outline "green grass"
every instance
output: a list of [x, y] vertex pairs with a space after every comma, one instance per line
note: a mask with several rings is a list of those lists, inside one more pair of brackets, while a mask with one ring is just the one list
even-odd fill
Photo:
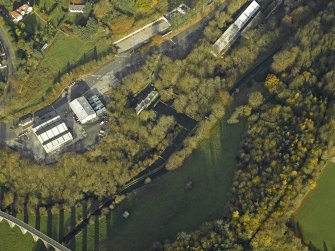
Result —
[[328, 246], [328, 250], [333, 250], [335, 247], [335, 176], [335, 164], [328, 164], [328, 165], [321, 176], [317, 186], [307, 197], [300, 208], [293, 217], [295, 221], [299, 223], [302, 232], [303, 238], [306, 243], [312, 242], [319, 249], [323, 250], [323, 241]]
[[58, 73], [67, 67], [68, 63], [72, 64], [76, 62], [86, 53], [93, 51], [94, 47], [96, 46], [98, 52], [105, 51], [110, 44], [111, 41], [106, 41], [106, 33], [100, 29], [90, 40], [80, 40], [77, 36], [71, 35], [68, 36], [59, 31], [53, 41], [48, 41], [49, 45], [44, 54], [43, 58], [39, 63], [36, 70], [30, 74], [29, 79], [24, 82], [18, 82], [14, 87], [17, 93], [9, 100], [5, 110], [5, 115], [11, 114], [17, 109], [23, 109], [32, 105], [39, 103], [41, 99], [46, 93], [49, 88], [53, 86], [54, 80]]
[[[108, 45], [104, 39], [104, 34], [100, 33], [96, 34], [92, 39], [88, 41], [82, 40], [75, 36], [67, 36], [59, 31], [56, 36], [54, 41], [46, 51], [43, 59], [40, 63], [41, 68], [36, 73], [31, 76], [35, 83], [39, 83], [39, 89], [42, 87], [41, 91], [44, 92], [53, 84], [53, 81], [59, 71], [61, 71], [66, 68], [68, 63], [72, 64], [76, 62], [86, 53], [91, 52], [96, 45], [98, 50], [106, 49]], [[35, 95], [35, 101], [39, 99], [43, 94], [39, 93], [39, 95]]]
[[24, 235], [22, 235], [21, 230], [15, 226], [12, 230], [7, 223], [7, 222], [4, 221], [0, 223], [0, 250], [3, 251], [15, 251], [30, 250], [34, 250], [37, 248], [38, 244], [36, 244], [33, 240], [32, 236], [28, 234]]
[[[23, 235], [17, 226], [11, 229], [6, 221], [0, 222], [0, 251], [33, 251], [37, 251], [44, 250], [44, 244], [39, 240], [36, 244], [30, 234]], [[60, 216], [57, 212], [57, 214], [52, 215], [51, 225], [51, 230], [52, 232], [51, 237], [56, 240], [60, 239], [59, 238], [59, 232]], [[64, 234], [71, 230], [71, 212], [64, 212]], [[41, 215], [40, 220], [40, 231], [46, 234], [48, 233], [48, 215]], [[28, 215], [28, 224], [35, 228], [36, 226], [36, 219], [35, 215]], [[82, 211], [81, 207], [76, 208], [76, 220], [78, 220]], [[24, 217], [23, 214], [19, 214], [15, 216], [22, 221]]]

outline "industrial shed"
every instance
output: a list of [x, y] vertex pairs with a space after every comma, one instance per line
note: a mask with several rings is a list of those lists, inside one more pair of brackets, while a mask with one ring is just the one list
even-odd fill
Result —
[[213, 46], [213, 54], [216, 56], [220, 54], [224, 51], [228, 49], [239, 36], [241, 31], [245, 28], [248, 23], [256, 14], [259, 10], [260, 9], [260, 5], [255, 1], [253, 1], [243, 12], [236, 20], [233, 24], [231, 24], [228, 28], [222, 35], [215, 43]]
[[70, 107], [82, 125], [90, 121], [95, 118], [97, 117], [96, 113], [85, 97], [80, 97], [70, 102]]
[[73, 140], [72, 134], [69, 131], [67, 127], [63, 121], [61, 119], [59, 115], [56, 116], [33, 127], [33, 131], [42, 145], [47, 154], [55, 150], [60, 148], [63, 145]]

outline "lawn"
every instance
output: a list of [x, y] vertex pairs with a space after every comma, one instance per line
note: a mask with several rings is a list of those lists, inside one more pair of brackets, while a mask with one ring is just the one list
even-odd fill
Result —
[[334, 250], [335, 246], [335, 230], [334, 232], [335, 221], [335, 164], [329, 163], [321, 176], [317, 186], [307, 197], [300, 208], [295, 214], [293, 218], [299, 223], [302, 232], [303, 238], [306, 243], [312, 242], [319, 249], [323, 250], [324, 246], [323, 242], [325, 242], [329, 250]]

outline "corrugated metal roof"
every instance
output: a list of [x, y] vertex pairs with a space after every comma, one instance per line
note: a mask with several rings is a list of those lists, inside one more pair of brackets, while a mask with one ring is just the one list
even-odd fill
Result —
[[239, 33], [245, 26], [248, 22], [255, 14], [258, 10], [259, 10], [260, 6], [256, 1], [253, 1], [243, 12], [237, 19], [234, 23], [230, 25], [226, 31], [220, 37], [215, 43], [213, 46], [213, 51], [215, 55], [219, 54], [230, 45], [233, 43], [236, 38], [238, 38]]
[[80, 97], [70, 102], [70, 106], [72, 110], [75, 114], [80, 122], [83, 123], [84, 123], [93, 118], [96, 117], [96, 113], [95, 112], [85, 97]]
[[70, 141], [73, 139], [72, 135], [69, 131], [65, 123], [61, 120], [60, 116], [56, 116], [34, 127], [33, 130], [46, 152], [49, 153], [54, 150], [58, 149], [61, 146]]

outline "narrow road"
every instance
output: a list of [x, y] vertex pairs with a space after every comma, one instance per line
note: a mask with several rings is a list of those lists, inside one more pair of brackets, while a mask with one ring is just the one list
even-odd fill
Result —
[[8, 76], [12, 75], [14, 70], [14, 66], [13, 62], [15, 59], [15, 57], [14, 52], [6, 35], [2, 28], [0, 26], [0, 40], [4, 48], [8, 65], [7, 64], [8, 72]]

